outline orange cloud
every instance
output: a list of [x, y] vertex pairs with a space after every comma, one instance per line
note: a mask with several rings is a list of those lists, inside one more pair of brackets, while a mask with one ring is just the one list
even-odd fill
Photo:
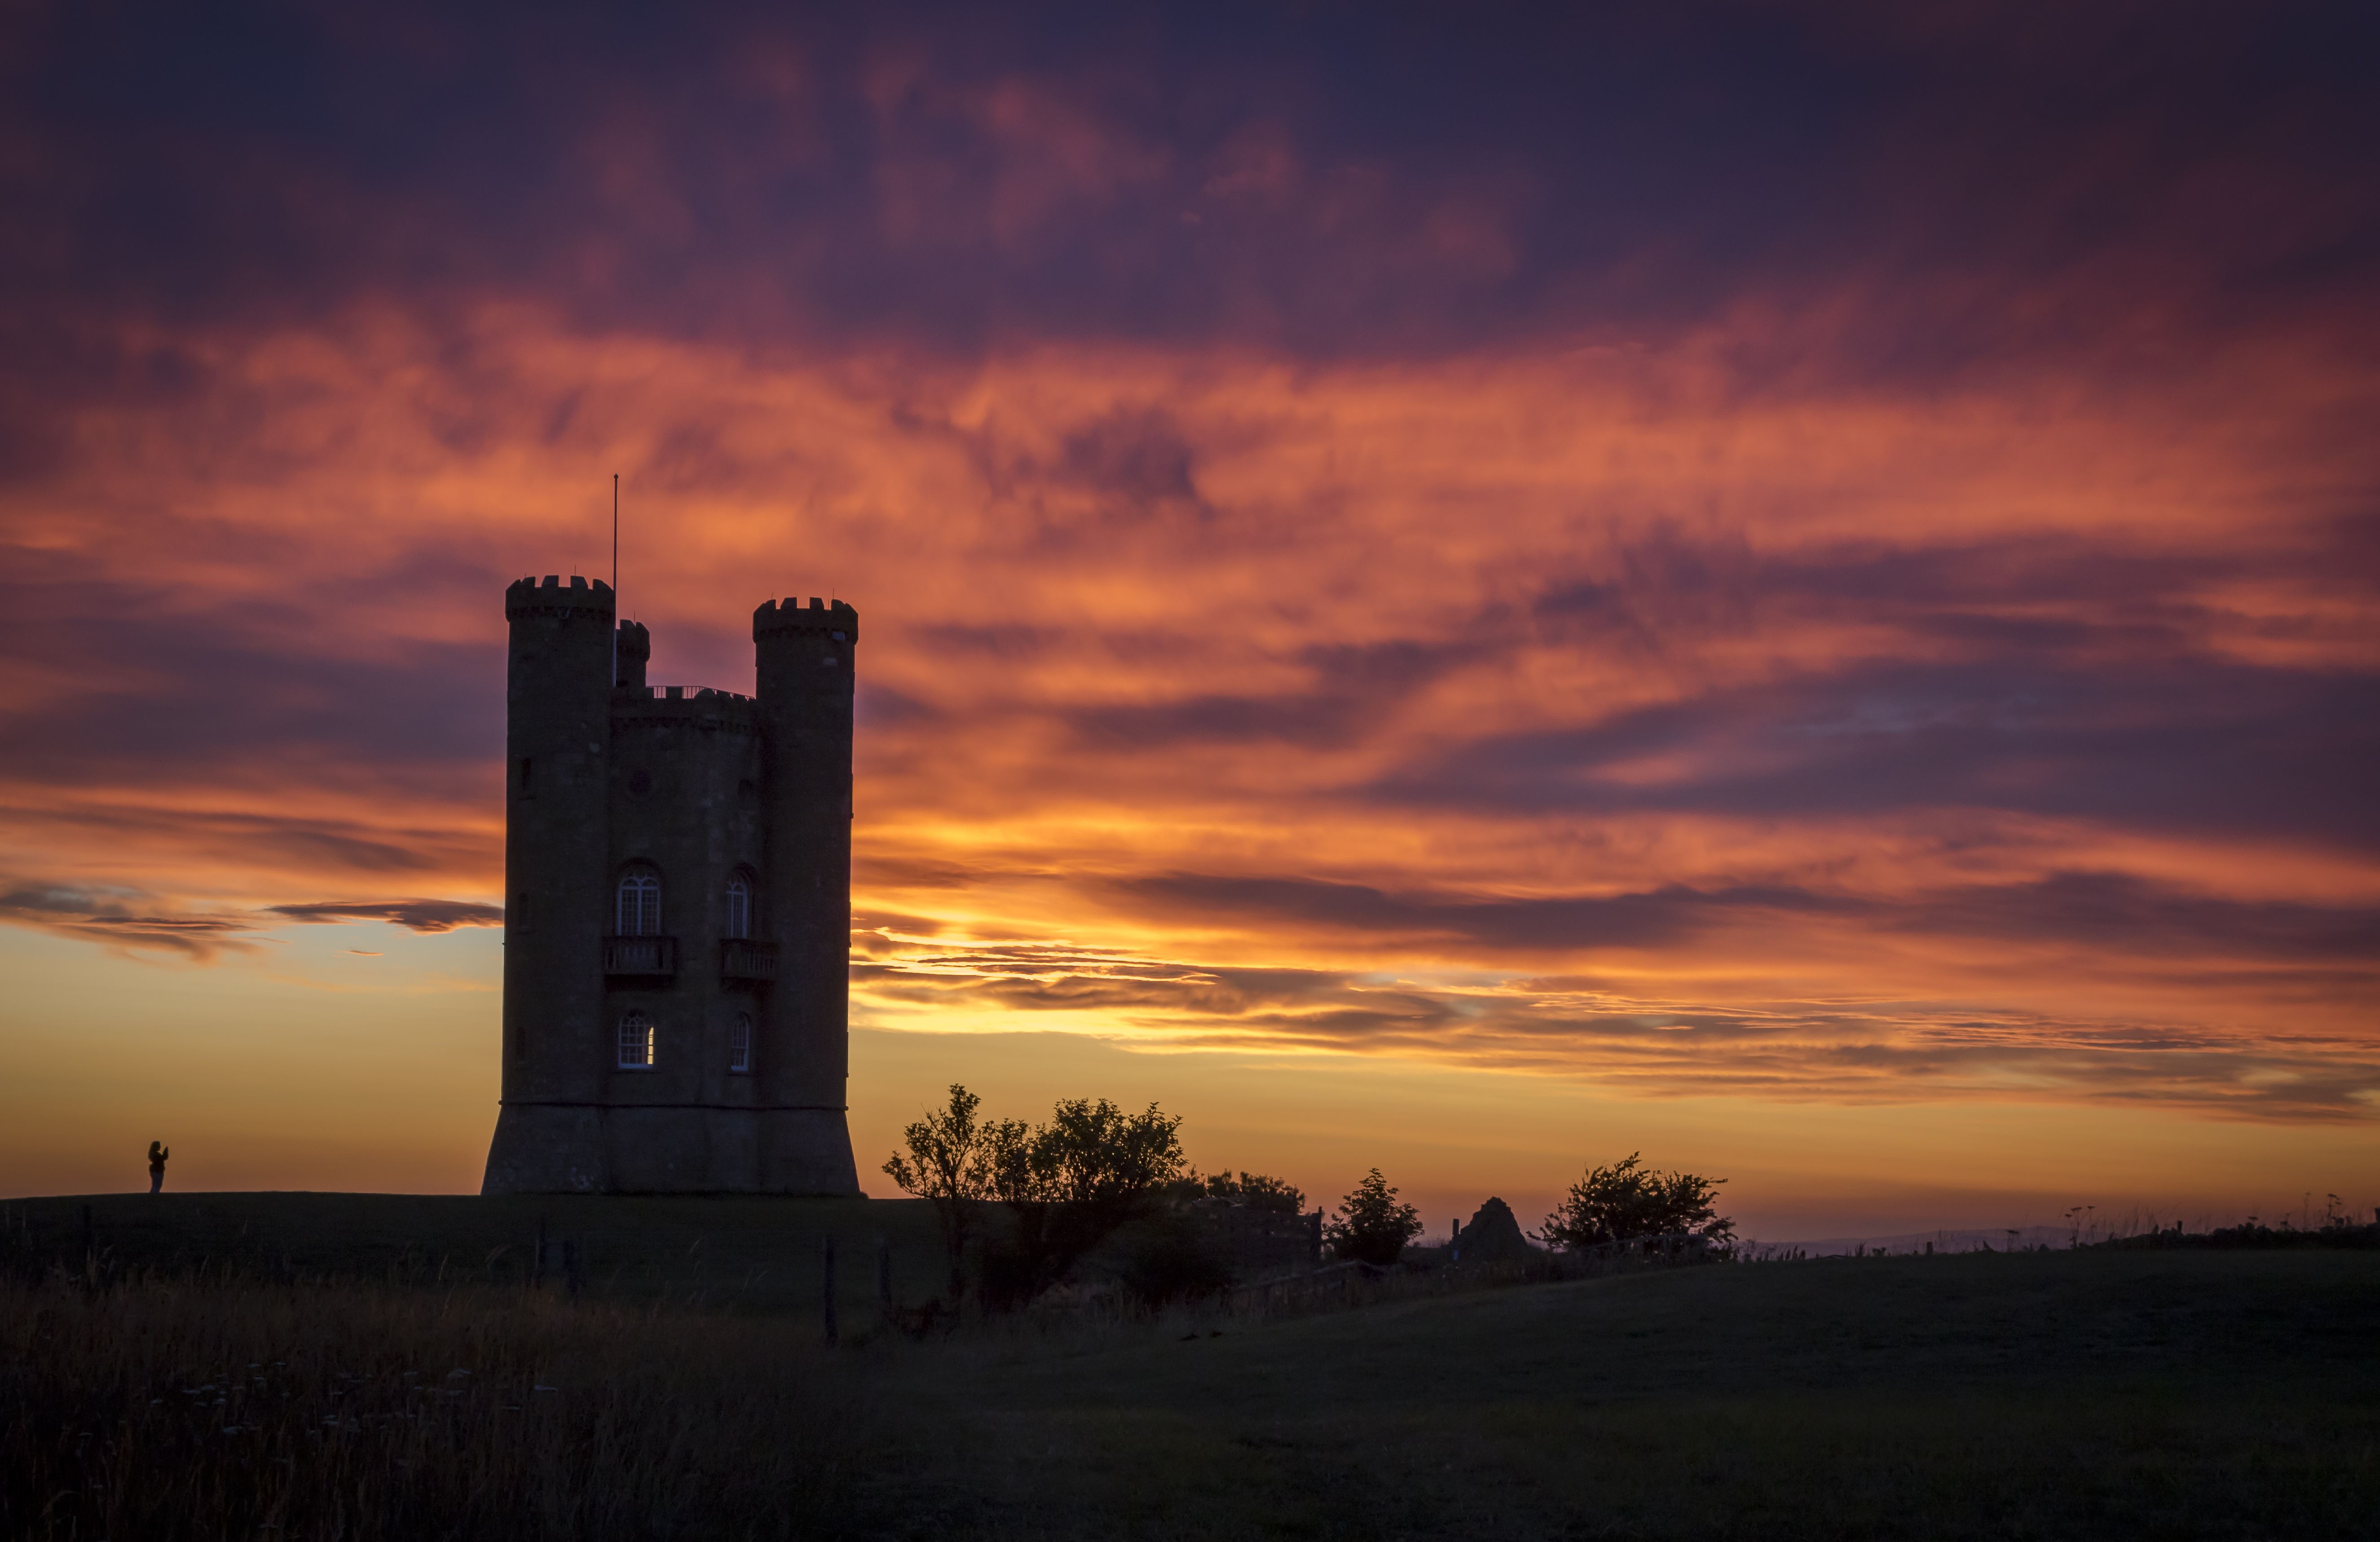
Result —
[[[858, 1001], [882, 1026], [984, 1028], [1024, 1020], [1148, 1044], [1281, 1046], [1508, 1065], [1665, 1092], [2138, 1099], [2249, 1119], [2363, 1118], [2380, 1081], [2374, 1022], [2380, 836], [2352, 768], [2372, 747], [2371, 528], [2350, 513], [2338, 407], [2371, 390], [2324, 349], [2243, 352], [2215, 385], [2018, 381], [1930, 395], [1756, 384], [1731, 370], [1727, 332], [1680, 344], [1326, 366], [1232, 348], [1033, 345], [969, 362], [899, 352], [782, 354], [577, 330], [536, 308], [486, 304], [448, 325], [368, 305], [326, 326], [264, 334], [155, 331], [126, 341], [186, 361], [188, 391], [77, 409], [68, 459], [7, 500], [13, 624], [39, 640], [6, 684], [0, 827], [42, 892], [140, 895], [116, 910], [27, 898], [11, 919], [204, 958], [257, 926], [356, 916], [484, 917], [498, 888], [502, 584], [524, 572], [606, 571], [608, 471], [625, 473], [624, 602], [655, 630], [655, 678], [748, 689], [748, 610], [767, 596], [833, 592], [865, 610], [856, 902], [893, 921], [860, 939]], [[1065, 120], [988, 97], [989, 121], [1075, 169]]]

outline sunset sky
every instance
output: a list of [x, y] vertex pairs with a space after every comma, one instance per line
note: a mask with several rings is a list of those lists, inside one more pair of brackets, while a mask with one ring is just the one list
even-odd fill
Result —
[[995, 7], [9, 7], [0, 30], [0, 1195], [136, 1188], [161, 1137], [178, 1188], [476, 1189], [496, 1110], [505, 583], [527, 574], [608, 575], [611, 475], [621, 475], [623, 608], [653, 628], [655, 682], [751, 689], [750, 612], [773, 596], [839, 596], [860, 609], [851, 1125], [868, 1187], [903, 1123], [954, 1079], [1020, 1116], [1067, 1095], [1164, 1104], [1198, 1164], [1278, 1171], [1329, 1201], [1378, 1164], [1443, 1228], [1494, 1192], [1533, 1222], [1585, 1162], [1627, 1155], [1719, 1174], [1744, 1230], [1772, 1239], [2047, 1222], [2072, 1206], [2223, 1218], [2380, 1194], [2380, 23], [2362, 6], [1597, 6], [1385, 11], [1273, 4]]

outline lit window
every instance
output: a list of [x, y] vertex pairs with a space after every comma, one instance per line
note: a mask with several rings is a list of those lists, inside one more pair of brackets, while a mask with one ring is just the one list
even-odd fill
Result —
[[751, 882], [740, 872], [730, 878], [726, 893], [725, 937], [732, 940], [748, 940], [751, 934]]
[[657, 873], [650, 868], [640, 868], [625, 873], [619, 882], [616, 911], [616, 935], [632, 937], [659, 935], [661, 931], [660, 880]]
[[642, 1011], [631, 1011], [623, 1016], [619, 1023], [617, 1066], [624, 1070], [651, 1070], [655, 1062], [655, 1035], [651, 1020]]
[[749, 1074], [751, 1067], [752, 1018], [749, 1014], [739, 1013], [735, 1019], [731, 1031], [729, 1049], [729, 1072], [738, 1074]]

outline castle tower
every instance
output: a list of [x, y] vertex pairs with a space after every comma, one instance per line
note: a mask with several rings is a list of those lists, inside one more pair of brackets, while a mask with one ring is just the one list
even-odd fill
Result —
[[759, 697], [646, 685], [650, 636], [639, 624], [616, 624], [610, 589], [549, 577], [508, 589], [507, 915], [502, 1104], [482, 1191], [858, 1193], [845, 1119], [853, 668], [857, 618], [849, 605], [764, 604], [755, 617]]

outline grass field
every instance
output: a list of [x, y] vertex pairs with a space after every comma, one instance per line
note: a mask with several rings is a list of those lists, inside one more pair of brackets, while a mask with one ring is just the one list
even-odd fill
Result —
[[361, 1281], [505, 1286], [528, 1281], [540, 1232], [546, 1236], [548, 1278], [558, 1280], [565, 1243], [577, 1259], [585, 1294], [593, 1300], [765, 1312], [817, 1313], [823, 1292], [824, 1243], [835, 1241], [841, 1297], [856, 1304], [874, 1300], [879, 1240], [888, 1244], [896, 1294], [914, 1303], [941, 1290], [946, 1267], [930, 1210], [922, 1201], [786, 1199], [748, 1196], [670, 1197], [418, 1196], [290, 1193], [117, 1195], [0, 1201], [0, 1254], [79, 1263], [85, 1247], [83, 1214], [91, 1214], [90, 1245], [115, 1269], [179, 1271], [204, 1261], [261, 1278], [290, 1275]]
[[[663, 1263], [706, 1257], [675, 1230], [613, 1298], [562, 1303], [546, 1293], [410, 1273], [411, 1284], [136, 1283], [89, 1291], [63, 1279], [7, 1288], [6, 1529], [10, 1536], [590, 1536], [812, 1535], [1051, 1537], [2335, 1536], [2373, 1534], [2380, 1518], [2380, 1254], [2058, 1252], [1725, 1266], [1455, 1294], [1269, 1322], [1244, 1317], [1005, 1325], [924, 1342], [860, 1330], [829, 1354], [797, 1295], [722, 1314]], [[819, 1207], [811, 1223], [764, 1209], [766, 1238], [729, 1242], [714, 1219], [748, 1201], [587, 1201], [586, 1231], [629, 1230], [647, 1205], [768, 1274], [767, 1237], [790, 1250], [849, 1213]], [[333, 1250], [364, 1274], [433, 1238], [362, 1226]], [[258, 1216], [300, 1196], [261, 1196]]]

